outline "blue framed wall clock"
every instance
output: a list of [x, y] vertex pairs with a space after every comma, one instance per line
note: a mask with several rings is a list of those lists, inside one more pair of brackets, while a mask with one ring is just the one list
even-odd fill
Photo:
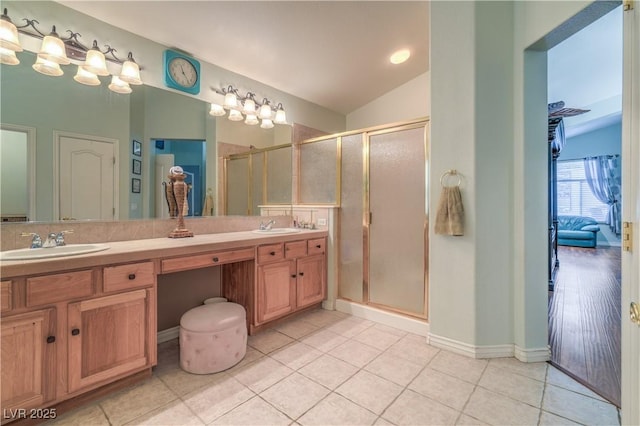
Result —
[[165, 85], [170, 88], [182, 91], [191, 94], [198, 94], [200, 90], [200, 63], [194, 58], [182, 53], [169, 49], [164, 51], [163, 57], [163, 61]]

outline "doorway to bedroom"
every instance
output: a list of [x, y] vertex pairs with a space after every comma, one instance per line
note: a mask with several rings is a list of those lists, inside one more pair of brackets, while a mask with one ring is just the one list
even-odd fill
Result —
[[550, 248], [549, 337], [552, 365], [576, 379], [585, 386], [584, 393], [593, 392], [619, 406], [621, 393], [621, 259], [620, 235], [621, 229], [622, 53], [622, 7], [618, 7], [587, 27], [548, 51], [548, 84], [550, 159], [549, 165]]

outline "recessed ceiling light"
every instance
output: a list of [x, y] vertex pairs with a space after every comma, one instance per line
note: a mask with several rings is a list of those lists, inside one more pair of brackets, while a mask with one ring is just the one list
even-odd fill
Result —
[[407, 49], [402, 49], [393, 53], [390, 57], [390, 62], [393, 64], [400, 64], [406, 61], [410, 56], [410, 51]]

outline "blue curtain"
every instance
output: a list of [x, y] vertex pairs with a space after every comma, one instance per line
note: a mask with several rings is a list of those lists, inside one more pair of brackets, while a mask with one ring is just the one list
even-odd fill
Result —
[[587, 182], [592, 192], [597, 199], [609, 206], [606, 222], [616, 235], [620, 235], [621, 229], [621, 211], [620, 207], [621, 185], [621, 169], [619, 165], [619, 156], [599, 156], [584, 158], [585, 173]]

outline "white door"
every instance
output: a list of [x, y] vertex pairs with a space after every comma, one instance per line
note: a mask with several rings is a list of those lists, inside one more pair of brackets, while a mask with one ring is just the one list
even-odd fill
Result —
[[69, 219], [77, 220], [88, 219], [109, 220], [116, 219], [116, 202], [118, 193], [116, 177], [117, 159], [117, 141], [94, 137], [65, 134], [58, 133], [56, 137], [57, 157], [57, 184], [59, 204], [58, 218], [62, 220]]
[[623, 83], [623, 129], [622, 134], [623, 184], [623, 221], [631, 223], [633, 227], [631, 238], [633, 246], [631, 251], [622, 250], [622, 375], [622, 424], [636, 425], [640, 424], [640, 326], [631, 322], [629, 312], [631, 302], [640, 303], [640, 141], [640, 1], [628, 2], [633, 8], [623, 13], [623, 44], [624, 48]]
[[168, 177], [170, 168], [175, 165], [174, 154], [157, 154], [155, 157], [155, 178], [156, 180], [154, 190], [156, 194], [155, 201], [155, 217], [165, 219], [170, 217], [165, 191], [165, 186], [169, 181]]

